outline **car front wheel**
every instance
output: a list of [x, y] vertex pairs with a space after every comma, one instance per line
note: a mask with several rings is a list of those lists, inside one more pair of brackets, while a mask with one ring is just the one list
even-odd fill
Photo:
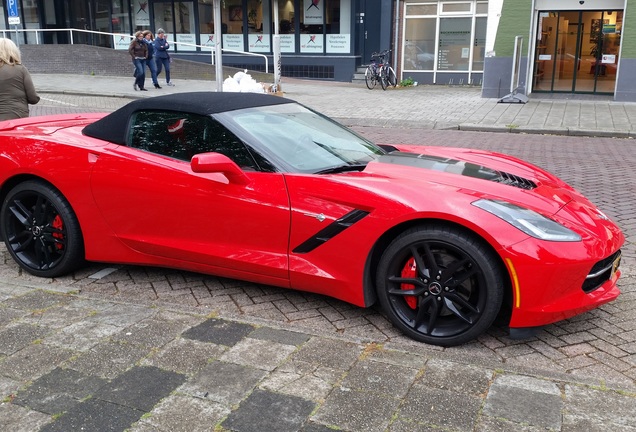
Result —
[[83, 239], [78, 221], [69, 203], [55, 188], [41, 181], [26, 181], [15, 186], [7, 195], [2, 205], [0, 225], [5, 243], [14, 260], [24, 269], [34, 275], [41, 277], [56, 277], [70, 272], [82, 263], [84, 258]]
[[400, 330], [413, 339], [434, 345], [447, 346], [460, 345], [476, 338], [490, 327], [497, 316], [503, 300], [503, 279], [497, 256], [475, 236], [455, 228], [439, 226], [424, 227], [409, 229], [396, 237], [382, 255], [377, 272], [378, 297], [386, 315]]

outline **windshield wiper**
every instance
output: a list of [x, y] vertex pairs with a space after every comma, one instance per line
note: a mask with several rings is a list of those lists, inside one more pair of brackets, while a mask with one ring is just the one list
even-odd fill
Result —
[[341, 165], [321, 170], [314, 173], [315, 174], [330, 174], [346, 172], [351, 171], [361, 171], [365, 169], [367, 165], [366, 163], [362, 164], [349, 164]]

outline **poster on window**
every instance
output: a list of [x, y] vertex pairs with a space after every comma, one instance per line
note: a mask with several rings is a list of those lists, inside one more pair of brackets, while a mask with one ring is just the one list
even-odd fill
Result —
[[300, 52], [305, 53], [322, 53], [324, 45], [324, 36], [321, 34], [300, 34], [301, 41]]
[[280, 42], [281, 52], [290, 53], [296, 52], [295, 51], [295, 35], [291, 35], [283, 34], [285, 35], [280, 35]]
[[202, 34], [200, 35], [201, 45], [205, 47], [208, 47], [209, 49], [202, 48], [202, 51], [213, 51], [214, 47], [216, 46], [215, 39], [215, 35], [213, 34], [208, 33], [206, 34]]
[[271, 52], [270, 34], [248, 34], [248, 44], [249, 52]]
[[308, 25], [317, 24], [322, 25], [324, 16], [323, 9], [324, 4], [321, 4], [321, 0], [303, 0], [304, 17], [303, 24]]
[[196, 51], [196, 43], [195, 34], [189, 33], [184, 34], [176, 34], [177, 48], [178, 51]]
[[223, 44], [223, 48], [231, 50], [244, 51], [243, 34], [223, 34], [222, 36]]
[[149, 9], [148, 4], [150, 3], [146, 0], [135, 0], [134, 4], [136, 13], [135, 14], [135, 25], [138, 27], [150, 27], [150, 20]]
[[115, 34], [117, 35], [113, 35], [113, 43], [114, 49], [121, 50], [128, 50], [130, 43], [133, 39], [132, 36], [126, 35], [119, 35]]
[[350, 34], [327, 34], [326, 53], [350, 53]]

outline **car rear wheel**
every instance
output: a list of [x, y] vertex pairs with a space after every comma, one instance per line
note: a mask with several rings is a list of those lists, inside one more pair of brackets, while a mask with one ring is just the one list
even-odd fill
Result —
[[382, 255], [377, 272], [378, 297], [384, 311], [397, 328], [413, 339], [431, 344], [443, 346], [454, 346], [473, 340], [490, 327], [497, 316], [503, 300], [503, 277], [496, 255], [477, 238], [458, 229], [438, 226], [413, 228], [404, 232], [393, 241]]
[[52, 186], [40, 181], [26, 181], [14, 187], [7, 195], [2, 205], [0, 225], [5, 243], [14, 260], [24, 269], [34, 275], [42, 277], [56, 277], [70, 272], [83, 263], [84, 256], [83, 241], [79, 223], [68, 201]]

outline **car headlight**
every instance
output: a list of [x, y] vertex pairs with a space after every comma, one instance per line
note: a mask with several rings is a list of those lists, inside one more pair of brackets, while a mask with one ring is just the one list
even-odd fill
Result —
[[525, 233], [533, 237], [547, 241], [570, 242], [581, 241], [581, 236], [560, 224], [532, 210], [521, 207], [507, 202], [493, 200], [481, 199], [472, 203], [472, 204], [500, 218]]

